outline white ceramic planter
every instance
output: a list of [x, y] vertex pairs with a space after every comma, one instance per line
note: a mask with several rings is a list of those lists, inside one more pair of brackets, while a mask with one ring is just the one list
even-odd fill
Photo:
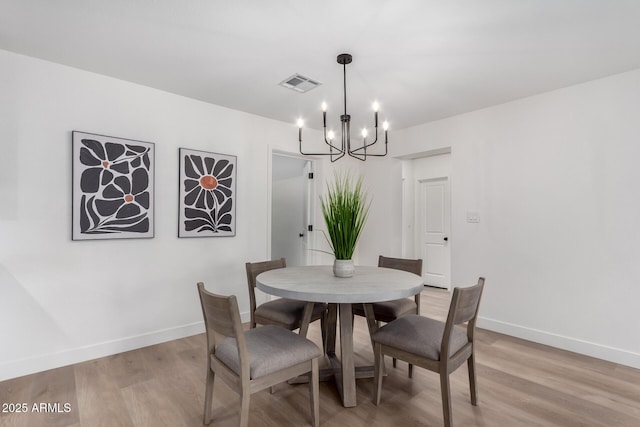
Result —
[[336, 277], [345, 278], [351, 277], [354, 275], [355, 269], [354, 265], [353, 260], [349, 259], [350, 260], [342, 260], [334, 259], [333, 272]]

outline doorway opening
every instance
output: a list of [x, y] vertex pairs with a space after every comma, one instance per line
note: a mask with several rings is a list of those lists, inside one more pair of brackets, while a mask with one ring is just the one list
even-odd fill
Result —
[[404, 162], [403, 169], [404, 186], [403, 217], [405, 224], [403, 236], [403, 253], [407, 258], [423, 258], [423, 277], [425, 285], [448, 289], [451, 287], [451, 247], [452, 243], [451, 224], [451, 170], [450, 151], [444, 153], [439, 150], [433, 153], [422, 153], [420, 157], [414, 157]]
[[312, 161], [288, 154], [272, 152], [271, 195], [271, 231], [270, 235], [271, 259], [285, 258], [288, 266], [301, 266], [310, 264], [310, 257], [308, 249], [311, 245], [312, 210], [311, 199], [313, 191], [312, 182], [313, 166]]

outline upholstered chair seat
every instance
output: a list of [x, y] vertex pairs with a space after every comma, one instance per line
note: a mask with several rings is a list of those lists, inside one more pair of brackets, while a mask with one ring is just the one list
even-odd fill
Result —
[[[374, 340], [384, 345], [392, 347], [428, 359], [439, 361], [442, 341], [445, 328], [445, 323], [440, 321], [414, 314], [409, 314], [390, 323], [377, 330], [374, 334]], [[453, 330], [451, 340], [449, 344], [450, 353], [453, 354], [457, 352], [469, 342], [465, 329], [456, 326]]]
[[[418, 311], [416, 302], [412, 299], [406, 298], [396, 300], [379, 302], [372, 304], [376, 321], [385, 322], [387, 323], [408, 314], [415, 313]], [[353, 304], [352, 308], [354, 315], [365, 316], [362, 304]]]
[[[278, 325], [290, 330], [299, 329], [305, 306], [305, 302], [283, 298], [279, 298], [274, 300], [266, 302], [258, 306], [254, 312], [254, 317], [256, 324], [268, 325], [271, 324]], [[327, 304], [323, 303], [315, 303], [312, 314], [311, 321], [322, 319], [327, 308]]]
[[[250, 379], [256, 379], [291, 366], [322, 356], [322, 351], [314, 343], [299, 335], [277, 326], [269, 325], [249, 330], [244, 333], [249, 361]], [[237, 342], [235, 338], [229, 337], [221, 341], [215, 348], [215, 356], [237, 374], [241, 374]]]

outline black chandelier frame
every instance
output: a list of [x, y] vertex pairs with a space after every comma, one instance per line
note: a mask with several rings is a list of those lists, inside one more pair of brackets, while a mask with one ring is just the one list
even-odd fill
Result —
[[369, 157], [383, 157], [387, 155], [388, 151], [388, 131], [386, 127], [386, 121], [384, 128], [384, 153], [375, 153], [367, 152], [368, 148], [374, 146], [378, 141], [378, 113], [377, 108], [374, 108], [374, 121], [375, 137], [372, 142], [367, 143], [366, 136], [363, 136], [363, 145], [353, 149], [351, 147], [351, 135], [350, 133], [351, 117], [347, 112], [347, 96], [346, 73], [346, 66], [351, 63], [353, 59], [351, 54], [344, 53], [337, 56], [337, 62], [343, 66], [344, 114], [340, 115], [341, 127], [341, 141], [340, 146], [334, 145], [332, 141], [334, 139], [328, 137], [327, 124], [327, 115], [326, 108], [323, 108], [323, 136], [325, 144], [329, 147], [329, 152], [304, 152], [302, 146], [302, 124], [299, 125], [299, 151], [303, 155], [329, 156], [332, 163], [347, 155], [359, 160], [364, 161]]

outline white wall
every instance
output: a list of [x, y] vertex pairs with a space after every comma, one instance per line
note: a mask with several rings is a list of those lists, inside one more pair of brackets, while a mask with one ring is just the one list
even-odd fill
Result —
[[[392, 155], [399, 156], [450, 147], [452, 166], [452, 282], [454, 286], [471, 284], [481, 275], [486, 276], [487, 284], [481, 308], [480, 326], [640, 368], [640, 338], [637, 306], [640, 299], [640, 166], [640, 119], [640, 70], [637, 70], [393, 133]], [[402, 232], [389, 218], [401, 218], [400, 205], [390, 204], [394, 208], [385, 219], [374, 218], [368, 229], [383, 234], [374, 239], [382, 242], [391, 233]], [[392, 182], [402, 175], [386, 163], [368, 170], [367, 178], [373, 175], [377, 181]], [[466, 223], [466, 211], [479, 211], [480, 224]], [[385, 190], [389, 200], [394, 200], [396, 190], [390, 183]]]
[[[246, 114], [145, 87], [0, 50], [0, 325], [0, 380], [191, 334], [203, 331], [195, 283], [202, 280], [214, 292], [237, 294], [241, 312], [249, 310], [244, 262], [267, 259], [267, 167], [270, 154], [268, 147], [297, 152], [297, 129], [291, 125]], [[71, 130], [77, 130], [156, 143], [155, 239], [71, 242]], [[178, 146], [238, 155], [237, 196], [237, 232], [236, 237], [177, 239], [178, 170]]]
[[[238, 294], [241, 312], [248, 310], [244, 261], [267, 258], [267, 195], [270, 149], [296, 152], [296, 127], [117, 80], [0, 50], [0, 325], [0, 380], [191, 334], [203, 330], [195, 283], [202, 279], [212, 291]], [[640, 136], [640, 71], [635, 71], [391, 134], [390, 155], [401, 156], [446, 147], [452, 148], [452, 238], [453, 284], [471, 284], [480, 274], [487, 275], [487, 287], [482, 307], [482, 326], [640, 367], [640, 345], [636, 307], [640, 297], [639, 229], [640, 203], [636, 187], [639, 182]], [[155, 239], [72, 242], [70, 238], [71, 202], [71, 130], [156, 142]], [[237, 236], [232, 238], [177, 239], [178, 146], [238, 155]], [[375, 203], [357, 254], [359, 264], [375, 264], [378, 254], [402, 255], [402, 164], [389, 158], [360, 162], [345, 158], [333, 167], [362, 171]], [[332, 166], [323, 161], [317, 169], [318, 191], [324, 193], [324, 178], [331, 178]], [[464, 215], [468, 210], [480, 211], [480, 224], [467, 224]], [[116, 271], [102, 269], [104, 259], [117, 266]]]
[[363, 163], [359, 161], [354, 165], [359, 167], [359, 172], [364, 178], [364, 185], [371, 199], [371, 208], [356, 251], [357, 255], [356, 262], [361, 265], [377, 265], [379, 255], [395, 257], [401, 256], [402, 236], [402, 224], [401, 217], [397, 217], [398, 209], [402, 204], [402, 185], [401, 174], [402, 164], [385, 156], [384, 158], [369, 158]]

